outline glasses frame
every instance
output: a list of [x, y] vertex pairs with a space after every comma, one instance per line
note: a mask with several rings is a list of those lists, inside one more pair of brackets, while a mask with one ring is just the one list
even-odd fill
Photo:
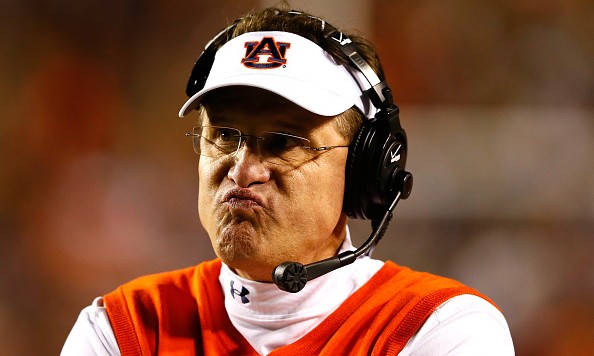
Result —
[[[194, 127], [192, 131], [185, 134], [186, 137], [190, 137], [194, 140], [203, 136], [195, 132], [198, 131], [202, 132], [203, 128], [228, 129], [237, 131], [240, 134], [233, 137], [238, 137], [238, 142], [237, 147], [234, 152], [221, 155], [221, 157], [229, 156], [234, 157], [241, 148], [243, 143], [247, 142], [246, 138], [251, 138], [256, 140], [260, 157], [262, 157], [262, 148], [259, 142], [266, 139], [264, 137], [244, 134], [237, 128], [227, 126], [206, 125]], [[328, 151], [337, 148], [349, 147], [349, 145], [340, 145], [318, 146], [317, 147], [305, 145], [301, 145], [300, 148], [310, 152], [319, 152]], [[262, 134], [270, 134], [281, 135], [297, 139], [304, 142], [312, 142], [309, 139], [299, 136], [282, 132], [268, 131]], [[218, 158], [199, 153], [194, 142], [193, 143], [194, 151], [199, 155], [214, 158]]]

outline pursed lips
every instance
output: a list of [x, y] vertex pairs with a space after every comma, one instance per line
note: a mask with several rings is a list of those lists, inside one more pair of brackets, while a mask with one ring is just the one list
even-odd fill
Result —
[[258, 195], [254, 193], [250, 190], [245, 188], [234, 188], [227, 192], [224, 196], [223, 201], [233, 208], [245, 209], [252, 208], [259, 206], [264, 206], [263, 199]]

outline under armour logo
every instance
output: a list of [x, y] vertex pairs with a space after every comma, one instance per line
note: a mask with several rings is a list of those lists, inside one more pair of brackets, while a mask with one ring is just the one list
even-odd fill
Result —
[[248, 298], [245, 296], [250, 293], [246, 288], [242, 286], [242, 288], [240, 292], [239, 290], [234, 288], [234, 280], [230, 281], [230, 292], [234, 299], [236, 295], [240, 297], [243, 304], [246, 304], [250, 302]]
[[[263, 37], [260, 42], [245, 42], [246, 53], [245, 56], [241, 61], [246, 67], [256, 69], [264, 69], [277, 68], [286, 64], [285, 54], [288, 47], [290, 47], [290, 43], [282, 42], [275, 42], [274, 37]], [[260, 56], [267, 56], [266, 60], [261, 59]]]
[[392, 153], [390, 153], [390, 163], [392, 163], [396, 162], [400, 160], [401, 156], [399, 153], [399, 151], [402, 146], [403, 145], [398, 145], [397, 149]]

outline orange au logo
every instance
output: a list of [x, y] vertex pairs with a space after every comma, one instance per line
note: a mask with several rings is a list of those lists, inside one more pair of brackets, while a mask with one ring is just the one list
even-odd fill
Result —
[[[275, 42], [274, 37], [263, 37], [260, 42], [245, 42], [246, 53], [245, 57], [241, 61], [246, 67], [256, 69], [266, 69], [277, 68], [286, 64], [287, 60], [285, 58], [286, 49], [290, 47], [290, 43], [282, 42]], [[260, 58], [260, 56], [268, 58], [266, 59]]]

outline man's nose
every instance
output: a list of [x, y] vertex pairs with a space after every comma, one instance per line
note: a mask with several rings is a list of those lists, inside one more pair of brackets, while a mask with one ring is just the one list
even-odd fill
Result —
[[234, 156], [232, 166], [228, 172], [227, 177], [235, 182], [240, 187], [248, 187], [254, 184], [259, 184], [267, 182], [270, 178], [270, 171], [260, 155], [257, 139], [254, 139], [249, 142], [244, 139]]

